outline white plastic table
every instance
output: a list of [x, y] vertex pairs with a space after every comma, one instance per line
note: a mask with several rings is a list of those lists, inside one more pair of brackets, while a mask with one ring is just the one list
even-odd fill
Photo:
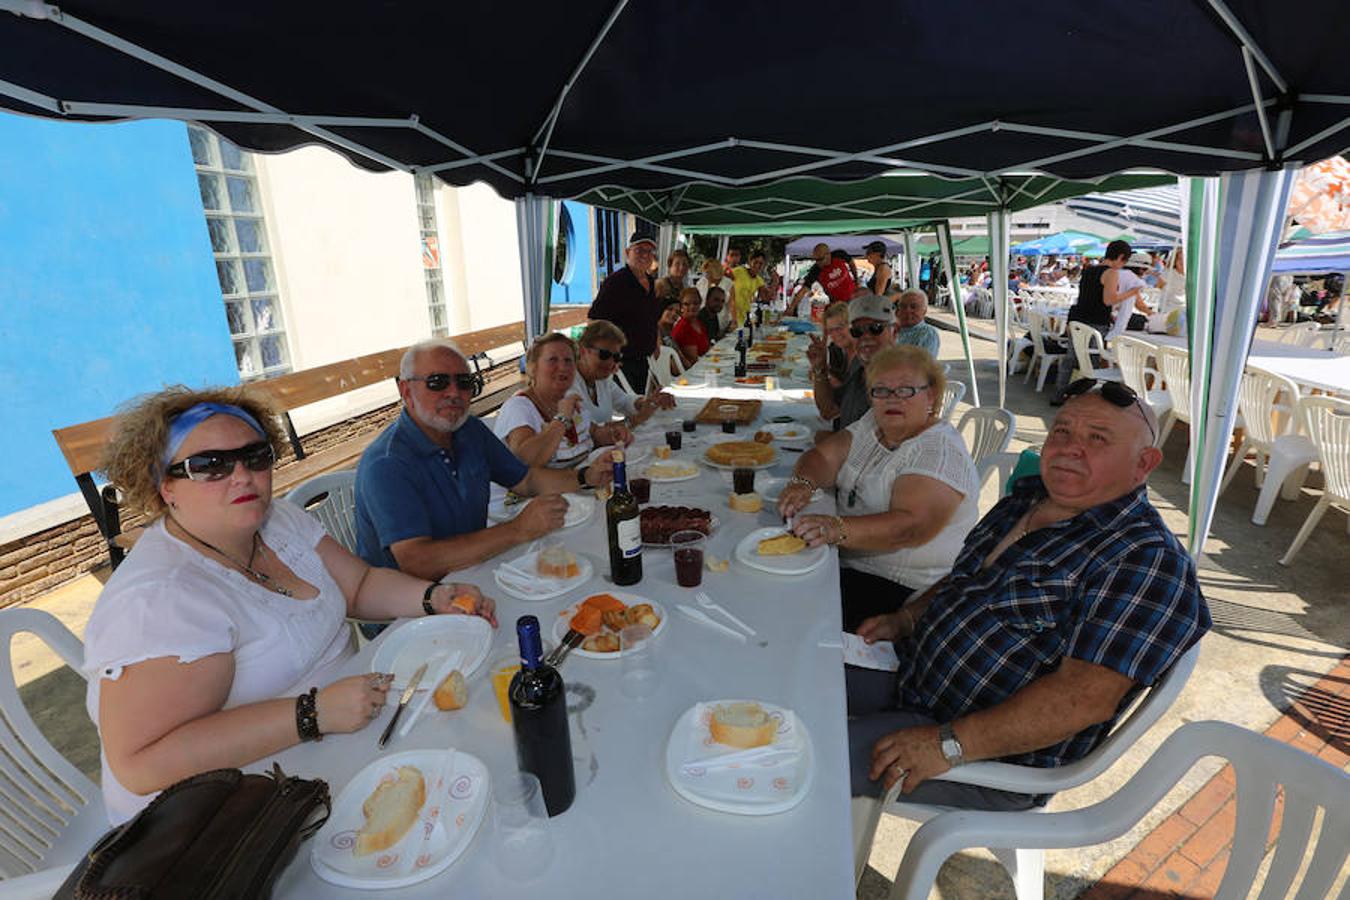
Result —
[[[697, 898], [708, 897], [831, 898], [853, 896], [853, 877], [837, 556], [832, 549], [824, 566], [806, 575], [787, 577], [760, 573], [733, 561], [728, 573], [704, 572], [703, 589], [757, 630], [760, 636], [743, 645], [676, 615], [675, 603], [694, 604], [694, 590], [677, 587], [670, 551], [644, 549], [644, 580], [626, 590], [656, 600], [667, 608], [668, 625], [657, 640], [662, 682], [655, 697], [637, 702], [619, 692], [619, 662], [570, 656], [561, 667], [565, 683], [593, 688], [594, 702], [571, 717], [578, 790], [573, 808], [550, 822], [557, 850], [551, 864], [529, 882], [510, 880], [494, 863], [491, 811], [467, 853], [443, 873], [414, 887], [377, 893], [382, 897], [504, 897], [508, 896]], [[664, 775], [663, 758], [670, 730], [680, 715], [699, 700], [754, 698], [793, 709], [810, 733], [815, 755], [814, 782], [800, 804], [786, 813], [756, 817], [725, 814], [698, 807], [676, 795]], [[392, 738], [385, 752], [453, 746], [481, 758], [494, 773], [515, 770], [511, 727], [501, 718], [486, 667], [471, 680], [468, 706], [452, 714], [429, 709], [408, 736]], [[499, 642], [514, 642], [514, 621], [524, 613], [538, 614], [547, 636], [558, 611], [592, 593], [610, 589], [603, 509], [588, 521], [558, 534], [569, 547], [592, 558], [597, 574], [577, 590], [555, 600], [528, 603], [506, 596], [492, 581], [493, 560], [454, 575], [455, 580], [473, 582], [498, 600]], [[289, 774], [326, 778], [335, 797], [353, 775], [377, 756], [376, 740], [392, 712], [392, 703], [378, 720], [357, 734], [327, 736], [322, 742], [295, 747], [276, 758]], [[732, 512], [725, 503], [730, 490], [722, 472], [705, 467], [697, 481], [653, 485], [652, 502], [705, 506], [721, 520], [707, 551], [728, 559], [736, 542], [755, 528], [779, 523], [770, 506], [757, 515]], [[277, 898], [370, 897], [373, 893], [335, 887], [314, 874], [307, 842], [274, 887]], [[643, 442], [678, 425], [704, 402], [686, 400], [679, 411], [661, 414], [638, 434]], [[809, 404], [766, 404], [765, 417], [790, 412], [804, 421], [818, 422]], [[372, 644], [348, 664], [350, 674], [368, 669]], [[786, 475], [797, 455], [787, 453], [772, 474]], [[720, 428], [699, 425], [698, 436], [720, 435]], [[828, 495], [812, 509], [833, 510], [834, 498]], [[702, 449], [686, 447], [678, 456], [692, 459]], [[271, 765], [271, 758], [249, 768], [262, 771]]]
[[[1303, 386], [1350, 397], [1350, 356], [1338, 356], [1329, 350], [1258, 340], [1252, 343], [1247, 359], [1248, 365], [1284, 376]], [[1185, 337], [1129, 331], [1130, 336], [1136, 337], [1155, 346], [1165, 346], [1188, 350], [1188, 343]]]

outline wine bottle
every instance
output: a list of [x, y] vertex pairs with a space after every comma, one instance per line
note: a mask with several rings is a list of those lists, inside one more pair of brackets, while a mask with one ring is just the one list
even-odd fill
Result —
[[738, 357], [734, 367], [734, 371], [735, 377], [742, 378], [746, 376], [747, 372], [746, 356], [747, 346], [744, 339], [744, 333], [742, 329], [738, 329], [735, 347]]
[[747, 332], [747, 337], [746, 344], [747, 348], [752, 347], [754, 342], [754, 335], [755, 327], [750, 310], [747, 310], [747, 312], [744, 324]]
[[575, 796], [575, 781], [563, 679], [557, 670], [541, 662], [542, 650], [539, 621], [535, 615], [525, 615], [518, 618], [516, 626], [521, 658], [521, 668], [512, 678], [508, 690], [519, 770], [533, 774], [539, 779], [549, 817], [564, 813], [571, 805]]
[[624, 586], [638, 583], [642, 580], [641, 531], [638, 502], [628, 488], [623, 450], [614, 450], [613, 455], [613, 493], [606, 503], [606, 514], [609, 552], [612, 579], [616, 585]]

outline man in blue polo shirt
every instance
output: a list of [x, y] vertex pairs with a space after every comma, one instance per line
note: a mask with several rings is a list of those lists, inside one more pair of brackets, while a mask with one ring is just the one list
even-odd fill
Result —
[[[404, 411], [364, 452], [358, 466], [355, 487], [357, 554], [373, 565], [396, 568], [423, 578], [436, 579], [562, 527], [567, 505], [562, 493], [608, 482], [612, 477], [612, 463], [606, 458], [576, 470], [525, 466], [480, 420], [469, 414], [469, 404], [477, 389], [464, 354], [450, 340], [431, 340], [410, 347], [401, 360], [399, 385]], [[507, 488], [518, 495], [534, 497], [512, 521], [488, 527], [487, 516], [491, 482]]]
[[1126, 386], [1084, 378], [1068, 387], [1069, 400], [1054, 421], [1044, 446], [1039, 477], [1026, 477], [970, 532], [949, 576], [892, 614], [867, 619], [857, 631], [865, 640], [894, 639], [900, 664], [896, 674], [847, 669], [850, 761], [854, 796], [876, 796], [903, 777], [902, 791], [916, 802], [979, 808], [1026, 809], [1047, 799], [932, 779], [967, 761], [990, 759], [1050, 768], [1080, 759], [1097, 746], [1140, 690], [1153, 685], [1208, 630], [1211, 620], [1190, 558], [1148, 501], [1145, 480], [1163, 458], [1156, 446], [1156, 417]]

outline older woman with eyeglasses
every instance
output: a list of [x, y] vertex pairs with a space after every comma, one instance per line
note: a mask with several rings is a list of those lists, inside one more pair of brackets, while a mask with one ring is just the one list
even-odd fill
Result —
[[[623, 389], [613, 378], [619, 370], [623, 348], [627, 342], [622, 330], [608, 321], [598, 320], [590, 323], [578, 338], [579, 355], [573, 387], [590, 421], [608, 428], [606, 443], [627, 443], [631, 441], [629, 429], [644, 423], [656, 410], [673, 408], [676, 402], [673, 396], [658, 389], [645, 395], [635, 397]], [[616, 416], [623, 416], [623, 421], [614, 421]]]
[[[879, 350], [865, 367], [871, 409], [852, 425], [828, 437], [803, 454], [779, 500], [779, 510], [792, 524], [793, 531], [812, 546], [828, 544], [840, 547], [841, 581], [845, 630], [852, 631], [868, 617], [891, 611], [911, 593], [920, 593], [949, 573], [967, 533], [977, 520], [979, 484], [975, 466], [959, 433], [938, 415], [945, 382], [942, 366], [920, 347], [906, 346]], [[833, 487], [840, 515], [798, 514], [806, 507], [816, 489]]]
[[392, 570], [371, 567], [330, 538], [316, 520], [291, 503], [272, 503], [272, 466], [283, 441], [273, 409], [243, 388], [196, 391], [176, 386], [143, 399], [121, 415], [102, 469], [132, 508], [147, 513], [151, 523], [101, 592], [85, 633], [87, 707], [100, 732], [105, 806], [114, 822], [131, 817], [161, 789], [197, 772], [249, 764], [302, 741], [365, 728], [385, 707], [390, 677], [373, 673], [337, 679], [333, 675], [352, 654], [347, 616], [377, 619], [445, 613], [477, 613], [495, 624], [493, 602], [468, 584], [436, 584]]

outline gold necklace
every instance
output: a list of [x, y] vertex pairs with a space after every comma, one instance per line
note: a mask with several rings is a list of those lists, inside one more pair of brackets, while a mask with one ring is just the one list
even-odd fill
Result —
[[247, 563], [242, 563], [212, 544], [202, 539], [187, 529], [174, 517], [170, 514], [169, 519], [186, 535], [207, 548], [213, 551], [249, 576], [258, 584], [285, 597], [293, 597], [295, 593], [290, 589], [277, 583], [269, 576], [251, 567], [258, 554], [259, 548], [262, 544], [259, 532], [255, 531], [253, 535], [252, 549]]
[[1014, 537], [1012, 542], [1015, 543], [1027, 535], [1033, 530], [1032, 523], [1035, 514], [1040, 507], [1042, 500], [1038, 498], [1032, 505], [1024, 515], [1023, 520], [1024, 524]]

